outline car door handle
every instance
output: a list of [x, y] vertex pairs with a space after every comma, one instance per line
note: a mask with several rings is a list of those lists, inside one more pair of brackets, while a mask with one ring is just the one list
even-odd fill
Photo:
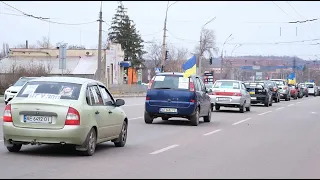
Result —
[[97, 111], [96, 110], [95, 114], [99, 114], [101, 112]]
[[109, 110], [108, 113], [111, 114], [113, 112]]

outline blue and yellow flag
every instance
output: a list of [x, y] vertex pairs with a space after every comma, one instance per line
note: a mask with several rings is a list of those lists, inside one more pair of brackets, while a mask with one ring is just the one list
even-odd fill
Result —
[[191, 76], [192, 75], [196, 74], [196, 56], [194, 56], [188, 60], [182, 65], [183, 70], [185, 71], [184, 74], [184, 78], [187, 78]]
[[295, 85], [296, 83], [296, 79], [294, 71], [293, 73], [290, 73], [288, 77], [288, 84], [291, 84]]

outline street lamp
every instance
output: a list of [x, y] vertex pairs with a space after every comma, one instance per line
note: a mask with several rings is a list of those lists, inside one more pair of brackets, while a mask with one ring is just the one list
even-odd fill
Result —
[[166, 46], [165, 48], [166, 40], [166, 35], [167, 27], [166, 29], [167, 21], [167, 17], [168, 11], [170, 7], [178, 2], [178, 1], [175, 2], [169, 5], [170, 1], [168, 1], [166, 11], [164, 25], [163, 39], [162, 46], [162, 50], [161, 65], [161, 71], [163, 71], [165, 62]]
[[220, 79], [222, 79], [222, 71], [223, 69], [222, 70], [223, 64], [223, 52], [225, 44], [229, 41], [233, 39], [234, 38], [228, 39], [233, 35], [231, 34], [230, 34], [223, 44], [223, 46], [221, 52], [221, 56], [220, 71]]
[[211, 19], [202, 26], [200, 34], [200, 39], [199, 54], [199, 62], [198, 60], [199, 66], [198, 65], [199, 69], [198, 75], [201, 75], [201, 70], [202, 64], [201, 59], [203, 52], [201, 52], [202, 50], [202, 36], [203, 30], [206, 25], [210, 23], [216, 19], [216, 17], [215, 17]]
[[242, 44], [237, 44], [233, 49], [231, 53], [231, 57], [232, 56], [233, 52], [238, 48], [242, 46]]

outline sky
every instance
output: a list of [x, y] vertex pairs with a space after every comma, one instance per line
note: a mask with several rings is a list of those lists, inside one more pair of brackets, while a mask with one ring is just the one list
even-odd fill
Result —
[[[206, 29], [211, 29], [215, 32], [218, 51], [214, 56], [220, 55], [222, 48], [228, 56], [260, 55], [291, 56], [297, 56], [306, 60], [320, 58], [320, 45], [316, 45], [320, 40], [313, 40], [320, 38], [320, 19], [307, 23], [291, 24], [287, 22], [320, 18], [320, 2], [314, 1], [258, 1], [254, 2], [244, 1], [226, 1], [222, 2], [216, 1], [185, 1], [179, 1], [168, 9], [167, 36], [167, 42], [174, 46], [188, 48], [191, 54], [199, 43], [201, 27], [208, 21], [216, 16], [215, 20], [205, 26]], [[31, 45], [44, 36], [49, 37], [52, 42], [64, 42], [70, 44], [83, 45], [87, 48], [96, 48], [98, 43], [98, 22], [93, 22], [97, 20], [100, 8], [100, 1], [19, 1], [2, 1], [12, 6], [12, 8], [0, 2], [0, 43], [8, 43], [10, 47], [24, 43], [27, 39]], [[164, 19], [167, 5], [167, 1], [152, 1], [148, 2], [134, 1], [123, 1], [129, 16], [135, 23], [144, 41], [149, 42], [162, 42]], [[106, 39], [110, 23], [118, 5], [119, 1], [104, 1], [102, 5], [103, 15], [103, 38]], [[20, 11], [36, 16], [47, 17], [53, 21], [61, 23], [78, 24], [92, 22], [88, 24], [76, 25], [70, 25], [51, 23], [24, 16]], [[224, 43], [231, 33], [233, 38], [223, 47]], [[240, 43], [240, 47], [234, 50]]]

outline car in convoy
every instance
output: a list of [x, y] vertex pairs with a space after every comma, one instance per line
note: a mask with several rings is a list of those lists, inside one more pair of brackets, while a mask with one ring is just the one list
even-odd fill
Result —
[[20, 77], [18, 81], [17, 81], [7, 89], [5, 90], [4, 95], [4, 100], [5, 104], [9, 104], [7, 103], [12, 100], [19, 91], [20, 91], [24, 84], [30, 80], [37, 78], [38, 77]]
[[267, 107], [272, 106], [273, 99], [272, 98], [272, 91], [271, 91], [269, 86], [268, 86], [267, 82], [246, 82], [245, 84], [248, 91], [251, 97], [251, 104], [263, 104]]
[[308, 97], [308, 89], [305, 83], [299, 83], [300, 86], [302, 91], [303, 91], [303, 95], [307, 97]]
[[305, 83], [308, 89], [308, 94], [311, 95], [317, 96], [318, 92], [318, 88], [314, 82], [308, 82], [306, 83]]
[[6, 105], [3, 116], [3, 136], [5, 145], [10, 152], [17, 152], [21, 150], [22, 145], [29, 144], [33, 145], [50, 144], [69, 144], [74, 146], [76, 150], [80, 151], [85, 155], [91, 156], [95, 153], [96, 144], [108, 141], [112, 141], [116, 147], [121, 147], [125, 146], [127, 136], [128, 120], [124, 111], [120, 106], [125, 104], [124, 100], [120, 99], [115, 100], [105, 86], [100, 82], [91, 79], [70, 77], [43, 77], [29, 81], [24, 85], [15, 98]]
[[174, 117], [184, 118], [188, 119], [193, 126], [197, 126], [199, 123], [199, 118], [203, 117], [204, 122], [211, 122], [211, 100], [207, 92], [206, 87], [203, 81], [200, 76], [193, 75], [188, 78], [183, 77], [183, 73], [169, 72], [165, 72], [163, 73], [159, 73], [153, 77], [149, 84], [146, 96], [144, 118], [146, 124], [151, 124], [155, 118], [160, 117], [164, 120], [168, 120]]
[[211, 110], [213, 113], [214, 109], [214, 96], [212, 92], [213, 92], [213, 84], [205, 84], [206, 88], [208, 92], [208, 94], [211, 100]]
[[256, 81], [257, 83], [261, 83], [260, 82], [265, 84], [267, 89], [268, 87], [269, 89], [272, 93], [272, 100], [276, 103], [280, 102], [280, 94], [279, 89], [276, 83], [277, 82], [267, 80], [265, 81]]
[[214, 84], [212, 90], [209, 90], [209, 93], [213, 103], [214, 103], [215, 110], [219, 111], [221, 106], [222, 107], [235, 108], [239, 108], [239, 112], [244, 113], [244, 110], [249, 111], [250, 111], [251, 107], [251, 100], [250, 95], [246, 88], [245, 84], [241, 81], [235, 80], [217, 80]]
[[285, 101], [290, 101], [291, 99], [290, 89], [289, 89], [287, 81], [283, 79], [270, 79], [270, 81], [274, 81], [277, 85], [279, 89], [280, 95], [280, 99], [285, 99]]
[[297, 86], [292, 84], [288, 84], [288, 86], [290, 90], [291, 97], [296, 100], [298, 99], [298, 90]]
[[298, 84], [296, 84], [296, 88], [298, 92], [298, 98], [303, 98], [304, 96], [304, 89], [300, 83]]

